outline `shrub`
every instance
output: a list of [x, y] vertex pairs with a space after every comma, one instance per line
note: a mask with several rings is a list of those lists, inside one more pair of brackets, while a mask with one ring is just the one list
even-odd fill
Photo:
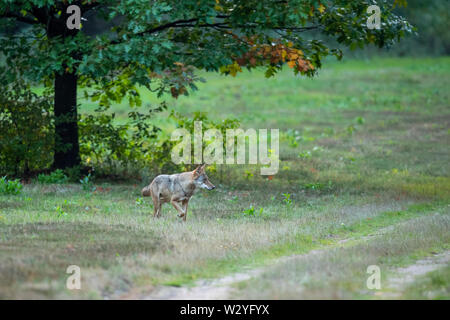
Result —
[[82, 179], [79, 180], [82, 186], [82, 189], [85, 191], [95, 191], [96, 189], [91, 179], [91, 175], [90, 173]]
[[47, 175], [45, 174], [40, 174], [37, 176], [37, 180], [39, 183], [48, 184], [60, 184], [67, 183], [69, 179], [68, 178], [61, 169], [58, 169]]
[[[154, 113], [166, 110], [166, 105], [163, 103], [155, 108], [149, 109], [147, 113], [132, 111], [128, 112], [128, 122], [116, 124], [115, 114], [107, 114], [104, 109], [99, 109], [97, 114], [80, 115], [78, 120], [79, 132], [80, 154], [84, 165], [98, 168], [97, 174], [109, 175], [119, 173], [119, 176], [128, 175], [130, 169], [136, 173], [142, 172], [143, 167], [152, 172], [186, 169], [188, 166], [174, 164], [171, 160], [171, 151], [177, 142], [171, 140], [169, 135], [165, 134], [158, 128], [151, 123]], [[53, 105], [52, 96], [45, 91], [41, 96], [32, 92], [29, 84], [17, 74], [15, 79], [0, 92], [0, 174], [17, 175], [26, 175], [32, 172], [49, 168], [52, 164], [55, 145]], [[171, 112], [170, 119], [175, 122], [177, 128], [184, 128], [193, 133], [194, 121], [202, 121], [203, 129], [215, 128], [220, 130], [224, 135], [226, 129], [237, 128], [240, 124], [235, 120], [227, 119], [215, 122], [207, 118], [206, 113], [196, 113], [190, 118]], [[67, 169], [65, 173], [57, 170], [49, 175], [41, 174], [36, 178], [39, 183], [65, 183], [69, 180], [78, 182], [81, 176], [82, 166], [71, 169]], [[4, 79], [0, 73], [0, 83]]]
[[0, 92], [0, 173], [18, 175], [39, 169], [47, 168], [51, 165], [53, 153], [54, 138], [53, 129], [54, 124], [52, 115], [52, 97], [46, 94], [39, 96], [32, 92], [28, 84], [24, 81], [20, 79], [7, 85]]
[[[172, 148], [179, 142], [171, 140], [170, 134], [166, 134], [150, 123], [152, 113], [161, 111], [166, 108], [164, 104], [160, 108], [152, 109], [148, 114], [129, 112], [129, 121], [124, 124], [115, 124], [115, 114], [88, 115], [80, 118], [79, 124], [80, 136], [80, 151], [83, 161], [92, 166], [96, 167], [97, 177], [103, 175], [117, 173], [123, 168], [138, 169], [145, 169], [154, 172], [184, 170], [190, 165], [177, 165], [172, 162], [171, 157]], [[172, 111], [169, 117], [175, 124], [176, 128], [183, 128], [193, 133], [195, 121], [202, 121], [203, 130], [215, 128], [221, 131], [224, 136], [226, 129], [238, 128], [239, 124], [238, 120], [230, 119], [216, 122], [208, 119], [206, 113], [197, 112], [190, 118]]]
[[12, 180], [8, 180], [5, 175], [4, 177], [0, 178], [0, 194], [12, 194], [17, 195], [15, 194], [20, 194], [23, 187], [19, 180], [18, 179]]
[[89, 165], [101, 167], [107, 171], [112, 172], [117, 171], [118, 166], [123, 167], [132, 166], [145, 167], [151, 160], [151, 155], [154, 151], [153, 146], [157, 137], [157, 133], [160, 129], [151, 124], [150, 120], [155, 112], [159, 112], [165, 109], [165, 104], [156, 108], [152, 109], [146, 114], [134, 111], [128, 113], [128, 121], [124, 124], [119, 124], [115, 123], [115, 113], [110, 114], [100, 113], [96, 115], [87, 115], [79, 117], [80, 147], [80, 153], [83, 161]]
[[58, 218], [62, 218], [67, 216], [68, 215], [66, 211], [64, 211], [64, 209], [60, 206], [56, 206], [54, 207], [55, 213], [56, 213]]
[[[204, 132], [209, 129], [216, 129], [220, 131], [223, 137], [226, 137], [226, 130], [238, 128], [240, 125], [239, 121], [235, 119], [225, 119], [221, 121], [216, 121], [212, 120], [207, 117], [207, 113], [201, 112], [195, 112], [191, 118], [186, 117], [177, 112], [171, 111], [170, 118], [176, 122], [176, 127], [185, 129], [192, 134], [194, 131], [195, 122], [201, 121], [202, 127], [202, 131]], [[209, 142], [205, 140], [203, 140], [202, 150], [206, 147]], [[168, 140], [171, 147], [178, 143], [177, 141], [172, 141]], [[226, 146], [226, 139], [223, 139], [223, 148], [227, 147]], [[171, 149], [173, 148], [169, 148], [169, 156]], [[192, 156], [194, 151], [192, 147]], [[170, 161], [170, 158], [167, 160]]]
[[283, 193], [282, 196], [283, 194], [283, 202], [286, 203], [284, 204], [288, 206], [292, 205], [292, 203], [291, 194], [287, 193]]
[[82, 172], [82, 167], [80, 166], [72, 166], [74, 167], [66, 168], [65, 167], [64, 172], [67, 176], [69, 181], [73, 182], [77, 182], [81, 178]]
[[263, 208], [261, 207], [258, 212], [255, 207], [253, 205], [249, 205], [251, 206], [247, 209], [243, 211], [244, 216], [250, 217], [251, 216], [258, 216], [262, 215], [263, 211]]

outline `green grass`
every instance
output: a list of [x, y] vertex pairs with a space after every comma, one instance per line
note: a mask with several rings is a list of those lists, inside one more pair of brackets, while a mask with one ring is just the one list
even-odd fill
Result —
[[448, 300], [450, 295], [450, 266], [446, 266], [446, 267], [429, 273], [424, 276], [418, 278], [415, 282], [408, 286], [402, 298], [407, 299], [421, 300], [432, 299], [437, 299]]
[[313, 232], [308, 232], [312, 225], [306, 223], [296, 231], [297, 232], [289, 241], [274, 245], [269, 248], [258, 250], [250, 257], [239, 257], [208, 261], [199, 272], [176, 275], [164, 284], [171, 285], [179, 285], [188, 283], [192, 283], [199, 278], [211, 278], [238, 271], [243, 266], [251, 266], [255, 267], [270, 263], [271, 260], [284, 256], [296, 254], [303, 254], [315, 249], [331, 248], [340, 245], [343, 240], [350, 243], [372, 235], [378, 231], [416, 217], [429, 215], [435, 212], [439, 209], [446, 210], [446, 206], [429, 204], [423, 204], [419, 205], [413, 205], [402, 211], [391, 211], [379, 213], [372, 217], [364, 218], [360, 217], [359, 221], [346, 225], [343, 223], [337, 226], [331, 225], [326, 230], [324, 225], [317, 225]]
[[[410, 263], [419, 258], [436, 251], [448, 250], [450, 238], [447, 231], [450, 225], [450, 218], [447, 211], [445, 215], [436, 214], [417, 218], [406, 221], [381, 235], [367, 241], [360, 241], [337, 248], [333, 248], [312, 254], [300, 256], [270, 268], [257, 278], [240, 284], [236, 294], [238, 298], [258, 299], [366, 299], [383, 297], [381, 290], [369, 290], [366, 285], [366, 281], [369, 276], [366, 271], [368, 266], [375, 265], [379, 267], [381, 272], [381, 289], [385, 290], [388, 280], [390, 268]], [[428, 286], [425, 282], [422, 286]]]
[[[85, 191], [80, 184], [28, 184], [19, 195], [0, 195], [0, 298], [117, 298], [131, 290], [150, 290], [157, 284], [185, 285], [201, 278], [215, 277], [241, 270], [243, 266], [261, 266], [280, 256], [305, 253], [317, 248], [335, 250], [335, 259], [351, 258], [355, 260], [361, 252], [346, 247], [357, 247], [362, 239], [394, 225], [399, 227], [404, 223], [437, 223], [436, 212], [445, 218], [448, 214], [450, 194], [449, 159], [449, 110], [450, 57], [431, 59], [380, 59], [327, 64], [316, 79], [302, 79], [285, 70], [273, 79], [265, 79], [261, 71], [241, 73], [235, 79], [211, 74], [196, 94], [170, 101], [171, 108], [188, 116], [197, 111], [206, 111], [211, 118], [237, 117], [245, 128], [279, 128], [281, 132], [280, 149], [280, 172], [270, 180], [260, 175], [258, 166], [241, 165], [210, 167], [208, 174], [217, 190], [196, 194], [190, 202], [187, 224], [177, 220], [175, 210], [168, 205], [163, 206], [162, 219], [151, 218], [152, 208], [149, 199], [140, 200], [140, 188], [149, 183], [155, 172], [142, 173], [143, 180], [135, 183], [116, 184], [93, 180], [96, 192]], [[399, 247], [410, 249], [390, 252], [391, 259], [381, 261], [386, 268], [411, 261], [414, 257], [429, 253], [432, 248], [444, 248], [449, 242], [438, 226], [430, 226], [438, 235], [420, 246], [409, 236], [401, 237]], [[337, 292], [342, 281], [346, 283], [344, 297], [371, 298], [345, 279], [359, 273], [351, 267], [344, 276], [328, 284], [330, 292]], [[72, 264], [80, 265], [82, 272], [82, 291], [65, 290], [66, 267]], [[168, 136], [174, 126], [163, 112], [155, 120]], [[111, 106], [120, 121], [124, 120], [129, 108], [124, 104]], [[157, 99], [149, 93], [142, 92], [144, 103], [154, 103]], [[93, 112], [95, 105], [83, 101], [81, 112]], [[287, 268], [285, 274], [300, 278], [303, 271]], [[364, 259], [379, 259], [377, 249]], [[349, 239], [342, 252], [339, 244], [341, 239]], [[243, 214], [251, 205], [257, 215]], [[293, 204], [287, 206], [284, 194], [289, 194]], [[323, 283], [324, 275], [317, 274], [317, 283]], [[318, 290], [316, 297], [331, 297]], [[366, 243], [380, 244], [370, 237]], [[389, 247], [390, 242], [383, 242], [383, 248]]]

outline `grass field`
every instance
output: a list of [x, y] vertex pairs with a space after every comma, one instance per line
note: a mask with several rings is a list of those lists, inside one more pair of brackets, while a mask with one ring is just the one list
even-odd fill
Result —
[[[243, 73], [234, 78], [210, 74], [198, 92], [171, 102], [171, 108], [186, 115], [202, 110], [215, 120], [233, 117], [240, 120], [243, 128], [279, 128], [281, 132], [280, 147], [280, 172], [271, 179], [260, 175], [257, 166], [224, 166], [208, 174], [217, 189], [198, 193], [191, 201], [186, 224], [179, 221], [174, 208], [164, 205], [161, 219], [152, 219], [152, 206], [147, 198], [141, 199], [140, 190], [149, 180], [118, 184], [97, 181], [95, 192], [84, 191], [79, 184], [27, 184], [20, 195], [0, 195], [0, 298], [124, 298], [132, 292], [150, 292], [160, 285], [184, 286], [194, 284], [197, 279], [218, 277], [247, 268], [267, 265], [267, 271], [255, 278], [235, 286], [236, 298], [383, 298], [377, 292], [366, 288], [367, 266], [375, 264], [381, 267], [383, 281], [387, 281], [396, 267], [408, 265], [420, 258], [449, 250], [450, 244], [450, 183], [449, 168], [450, 110], [449, 105], [450, 57], [432, 59], [381, 59], [361, 61], [328, 62], [315, 80], [299, 78], [286, 69], [274, 79], [265, 79], [262, 72]], [[402, 298], [450, 298], [450, 286], [447, 268], [420, 277], [406, 288], [396, 289]], [[82, 290], [66, 290], [66, 267], [73, 264], [81, 266]], [[294, 254], [306, 254], [316, 249], [322, 250], [320, 255], [306, 255], [298, 260], [271, 265], [276, 258]], [[169, 133], [172, 126], [164, 113], [155, 121]], [[121, 119], [128, 112], [126, 104], [112, 107]], [[81, 107], [86, 112], [92, 112], [94, 105], [86, 103]], [[143, 92], [144, 101], [155, 102], [155, 97]], [[437, 295], [426, 295], [434, 290]]]

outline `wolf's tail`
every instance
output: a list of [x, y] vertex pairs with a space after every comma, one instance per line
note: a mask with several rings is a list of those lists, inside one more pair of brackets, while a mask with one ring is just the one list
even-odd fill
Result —
[[141, 192], [142, 192], [142, 196], [147, 197], [145, 196], [150, 196], [151, 194], [150, 185], [145, 187], [144, 187]]

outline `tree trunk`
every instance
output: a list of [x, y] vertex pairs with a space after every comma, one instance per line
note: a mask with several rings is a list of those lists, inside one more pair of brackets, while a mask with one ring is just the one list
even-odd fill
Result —
[[53, 169], [63, 169], [73, 167], [80, 164], [77, 117], [77, 77], [74, 70], [73, 73], [55, 74], [55, 78], [54, 87], [55, 91], [54, 100], [55, 126], [55, 147]]

